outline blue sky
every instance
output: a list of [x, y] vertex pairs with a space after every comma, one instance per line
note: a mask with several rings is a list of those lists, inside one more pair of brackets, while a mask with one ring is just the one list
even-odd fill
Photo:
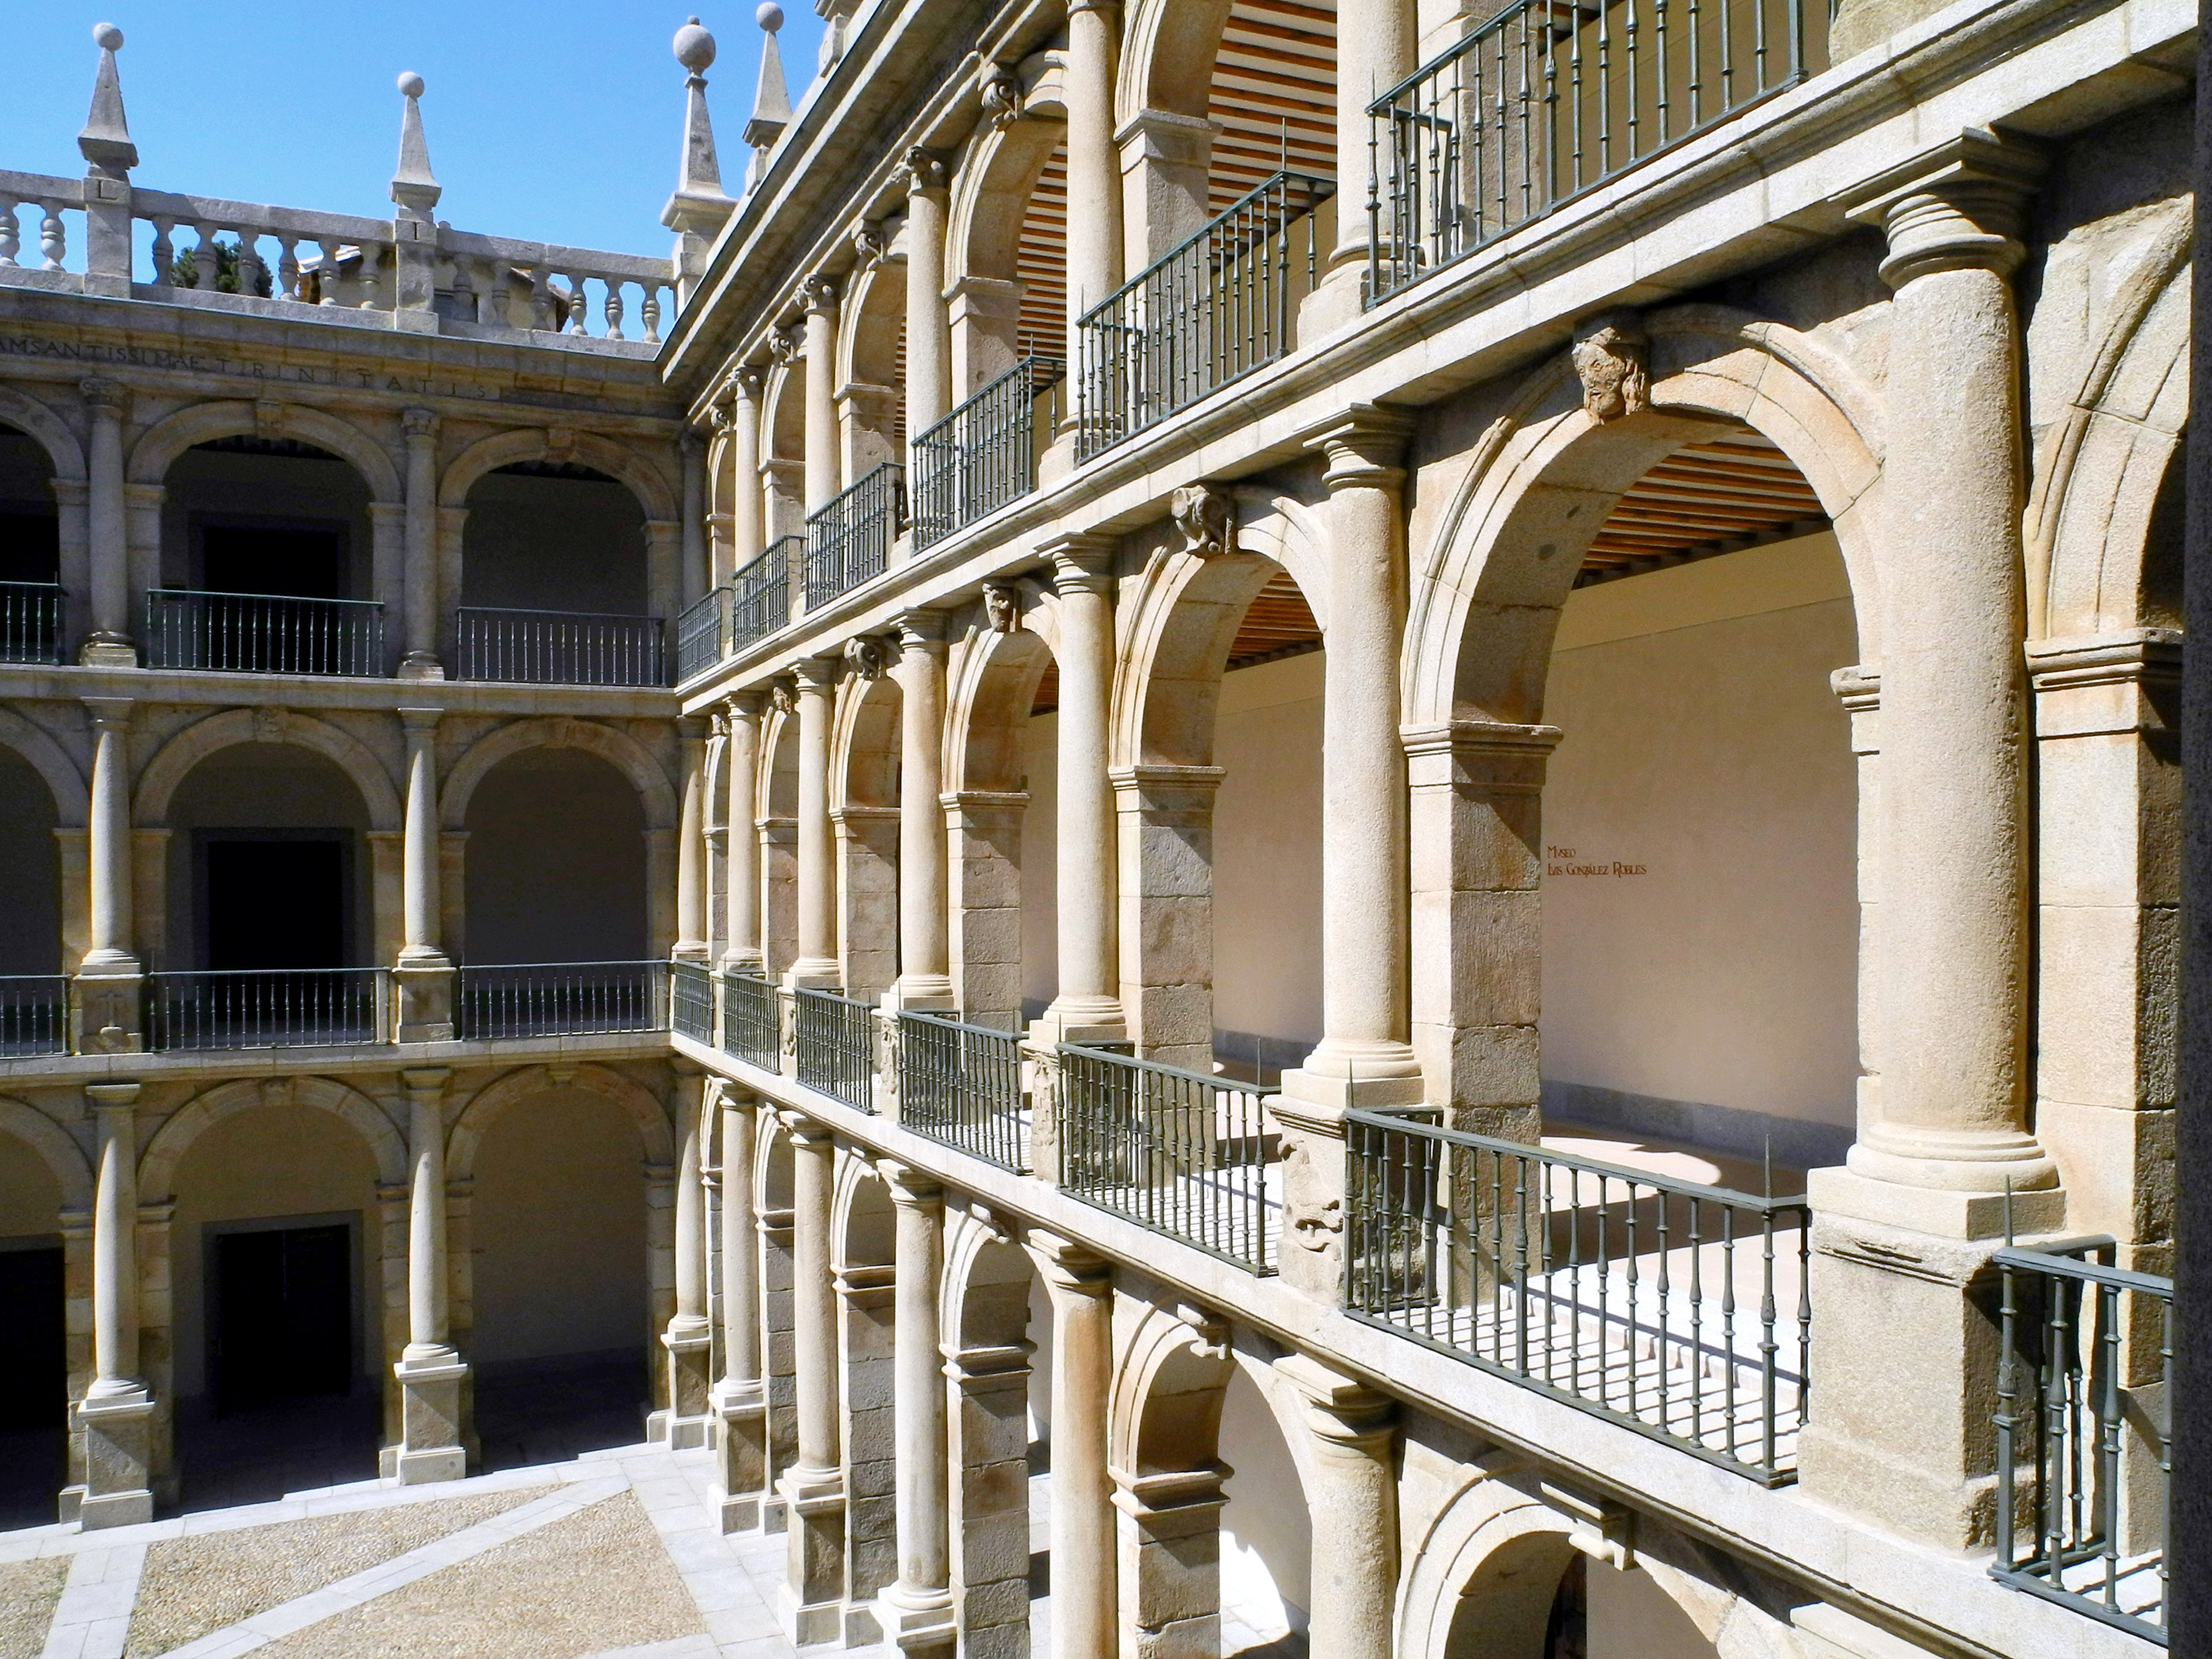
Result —
[[[74, 142], [85, 119], [97, 58], [91, 27], [112, 21], [127, 37], [118, 61], [142, 185], [187, 194], [386, 217], [402, 105], [393, 82], [403, 70], [424, 76], [423, 114], [433, 169], [445, 189], [436, 216], [473, 232], [631, 252], [665, 253], [671, 241], [658, 216], [677, 177], [684, 77], [670, 43], [686, 11], [627, 0], [382, 0], [372, 3], [246, 4], [240, 0], [89, 0], [102, 11], [45, 0], [4, 0], [0, 42], [7, 91], [0, 99], [0, 169], [77, 176], [85, 169]], [[727, 186], [738, 187], [746, 154], [739, 137], [753, 95], [761, 39], [750, 0], [701, 15], [719, 41], [708, 94]], [[781, 42], [795, 102], [811, 76], [821, 27], [806, 0], [787, 0]]]

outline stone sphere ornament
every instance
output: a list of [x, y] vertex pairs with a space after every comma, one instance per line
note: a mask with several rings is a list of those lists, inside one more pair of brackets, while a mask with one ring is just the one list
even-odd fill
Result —
[[118, 51], [125, 42], [123, 31], [112, 23], [102, 21], [95, 25], [92, 32], [92, 37], [96, 46], [106, 51]]
[[403, 95], [409, 98], [419, 98], [424, 92], [426, 84], [422, 76], [418, 73], [412, 71], [401, 72], [397, 80], [397, 87]]
[[765, 0], [757, 9], [756, 21], [760, 28], [772, 33], [780, 29], [784, 21], [783, 9], [773, 0]]
[[680, 64], [694, 74], [702, 73], [714, 62], [717, 47], [713, 35], [701, 25], [700, 19], [694, 15], [676, 32], [673, 40], [674, 55]]

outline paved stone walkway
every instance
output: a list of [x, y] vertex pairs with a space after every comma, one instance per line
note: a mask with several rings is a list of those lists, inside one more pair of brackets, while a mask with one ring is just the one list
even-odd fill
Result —
[[720, 1536], [707, 1504], [710, 1455], [633, 1446], [431, 1487], [393, 1488], [372, 1481], [88, 1534], [54, 1525], [0, 1534], [0, 1656], [55, 1659], [795, 1659], [771, 1611], [787, 1554], [782, 1536]]

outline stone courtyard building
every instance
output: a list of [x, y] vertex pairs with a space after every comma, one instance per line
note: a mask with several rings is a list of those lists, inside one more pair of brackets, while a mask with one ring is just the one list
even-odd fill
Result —
[[823, 49], [794, 100], [769, 33], [737, 163], [717, 156], [697, 20], [676, 34], [686, 100], [667, 259], [544, 246], [446, 224], [411, 75], [388, 221], [208, 199], [142, 186], [106, 24], [79, 179], [0, 172], [0, 1322], [10, 1334], [0, 1457], [9, 1524], [125, 1525], [252, 1482], [293, 1445], [407, 1485], [501, 1465], [597, 1409], [624, 1437], [711, 1451], [723, 1529], [783, 1534], [788, 1638], [994, 1659], [1030, 1651], [1036, 1595], [1060, 1659], [1267, 1651], [1336, 1659], [2124, 1656], [2163, 1644], [2181, 529], [2193, 9], [2172, 0], [822, 0]]

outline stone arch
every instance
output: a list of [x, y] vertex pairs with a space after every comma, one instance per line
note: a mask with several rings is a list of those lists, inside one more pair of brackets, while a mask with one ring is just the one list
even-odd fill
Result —
[[894, 807], [898, 804], [897, 781], [900, 756], [901, 690], [887, 672], [872, 678], [850, 674], [840, 688], [834, 711], [830, 769], [832, 807]]
[[1109, 1400], [1109, 1460], [1121, 1479], [1206, 1468], [1214, 1464], [1222, 1398], [1236, 1367], [1223, 1329], [1208, 1330], [1158, 1307], [1146, 1308], [1124, 1346]]
[[175, 790], [198, 764], [222, 749], [246, 744], [271, 743], [307, 749], [329, 759], [355, 784], [368, 816], [371, 830], [398, 830], [403, 811], [398, 793], [385, 765], [366, 743], [335, 725], [299, 712], [289, 710], [234, 709], [206, 717], [179, 731], [161, 747], [140, 773], [136, 791], [134, 823], [146, 829], [164, 825]]
[[87, 1211], [93, 1205], [93, 1171], [82, 1148], [54, 1120], [21, 1100], [0, 1096], [0, 1135], [9, 1136], [28, 1146], [47, 1166], [59, 1189], [62, 1211]]
[[665, 769], [641, 744], [626, 734], [595, 722], [561, 717], [521, 719], [495, 729], [471, 745], [448, 773], [441, 796], [441, 824], [449, 832], [465, 830], [470, 797], [492, 768], [510, 757], [532, 748], [578, 748], [605, 760], [630, 780], [644, 805], [647, 831], [673, 830], [679, 816], [677, 796]]
[[[1805, 476], [1832, 523], [1850, 580], [1863, 660], [1878, 660], [1881, 557], [1877, 532], [1881, 447], [1876, 402], [1846, 364], [1798, 331], [1718, 307], [1686, 306], [1647, 319], [1652, 340], [1650, 410], [1601, 425], [1583, 410], [1580, 384], [1563, 356], [1530, 377], [1515, 406], [1492, 425], [1428, 549], [1416, 560], [1401, 665], [1405, 724], [1426, 725], [1461, 717], [1524, 725], [1539, 720], [1551, 640], [1584, 550], [1619, 497], [1656, 461], [1719, 419], [1751, 427], [1776, 444]], [[1480, 629], [1486, 648], [1462, 648]]]
[[0, 422], [12, 427], [39, 443], [46, 453], [57, 479], [82, 483], [87, 476], [82, 444], [62, 417], [46, 404], [12, 387], [0, 386]]
[[1214, 717], [1226, 655], [1250, 600], [1278, 569], [1288, 571], [1305, 595], [1326, 637], [1326, 586], [1318, 530], [1306, 505], [1262, 487], [1237, 488], [1237, 552], [1206, 557], [1174, 548], [1154, 554], [1121, 601], [1121, 665], [1112, 702], [1111, 765], [1209, 765], [1212, 759]]
[[340, 1118], [360, 1133], [375, 1161], [380, 1182], [396, 1185], [406, 1182], [408, 1162], [404, 1138], [385, 1110], [366, 1095], [335, 1079], [319, 1077], [239, 1080], [220, 1085], [200, 1094], [166, 1120], [149, 1139], [139, 1163], [138, 1182], [143, 1201], [152, 1205], [170, 1201], [176, 1168], [185, 1152], [201, 1133], [236, 1112], [265, 1103], [290, 1103], [314, 1108]]
[[[1540, 1659], [1547, 1620], [1560, 1577], [1573, 1553], [1569, 1517], [1518, 1489], [1477, 1471], [1468, 1473], [1409, 1551], [1409, 1569], [1400, 1603], [1397, 1652], [1422, 1659]], [[1481, 1609], [1475, 1645], [1453, 1649], [1455, 1624], [1464, 1605]]]
[[546, 428], [522, 428], [493, 434], [476, 441], [447, 465], [440, 481], [438, 501], [441, 509], [465, 509], [471, 489], [480, 478], [502, 466], [550, 459], [572, 460], [596, 470], [623, 484], [638, 501], [647, 522], [674, 522], [681, 517], [676, 490], [661, 471], [627, 447], [599, 434], [568, 431], [558, 454]]
[[1063, 123], [1058, 118], [1024, 118], [980, 134], [971, 143], [952, 184], [947, 222], [946, 277], [948, 286], [967, 278], [1019, 282], [1017, 256], [1022, 225], [1038, 181], [1063, 136]]
[[13, 710], [0, 708], [0, 744], [10, 749], [38, 773], [52, 792], [59, 827], [81, 829], [85, 826], [88, 799], [88, 782], [76, 763], [52, 735]]
[[[948, 1402], [952, 1572], [960, 1627], [975, 1650], [1021, 1650], [1028, 1633], [1030, 1389], [1037, 1339], [1029, 1329], [1035, 1270], [1030, 1256], [994, 1215], [975, 1206], [948, 1210], [940, 1303], [942, 1344], [951, 1393]], [[1004, 1631], [1015, 1646], [998, 1647], [992, 1638]]]
[[854, 1149], [838, 1159], [832, 1204], [831, 1231], [837, 1270], [851, 1266], [888, 1268], [895, 1258], [894, 1212], [887, 1186], [866, 1153]]
[[759, 817], [793, 818], [797, 811], [797, 747], [798, 721], [796, 714], [772, 708], [763, 716], [755, 799], [763, 804]]
[[1115, 124], [1117, 131], [1146, 110], [1158, 110], [1200, 118], [1206, 117], [1216, 59], [1231, 9], [1230, 0], [1139, 0], [1131, 7], [1124, 28], [1115, 97]]
[[905, 264], [902, 258], [884, 257], [871, 262], [850, 278], [840, 311], [835, 378], [837, 386], [867, 386], [891, 388], [900, 386], [897, 361], [905, 321]]
[[1040, 619], [1033, 614], [1012, 630], [1002, 634], [981, 621], [971, 629], [948, 681], [944, 775], [947, 791], [1018, 791], [1022, 775], [1022, 737], [1041, 679], [1056, 659], [1048, 633], [1029, 625]]
[[2038, 445], [2027, 518], [2026, 552], [2029, 636], [2033, 640], [2096, 635], [2149, 624], [2147, 558], [2153, 520], [2188, 416], [2191, 266], [2188, 216], [2172, 220], [2148, 255], [2129, 274], [2113, 303], [2113, 319], [2063, 411]]
[[[190, 404], [157, 422], [143, 434], [131, 452], [126, 477], [132, 484], [160, 485], [179, 455], [200, 443], [263, 430], [258, 416], [263, 406], [243, 399]], [[310, 443], [350, 464], [366, 482], [373, 502], [397, 505], [405, 498], [398, 469], [384, 447], [359, 428], [320, 410], [284, 404], [279, 425], [280, 434]]]
[[763, 460], [798, 463], [805, 459], [805, 379], [802, 359], [773, 367], [763, 394]]
[[540, 1065], [512, 1071], [477, 1091], [456, 1118], [447, 1134], [447, 1170], [450, 1181], [469, 1178], [483, 1136], [492, 1121], [508, 1107], [535, 1094], [566, 1088], [598, 1095], [618, 1105], [635, 1122], [641, 1134], [642, 1164], [665, 1169], [676, 1162], [674, 1134], [665, 1106], [647, 1088], [610, 1069], [592, 1065], [572, 1068]]

